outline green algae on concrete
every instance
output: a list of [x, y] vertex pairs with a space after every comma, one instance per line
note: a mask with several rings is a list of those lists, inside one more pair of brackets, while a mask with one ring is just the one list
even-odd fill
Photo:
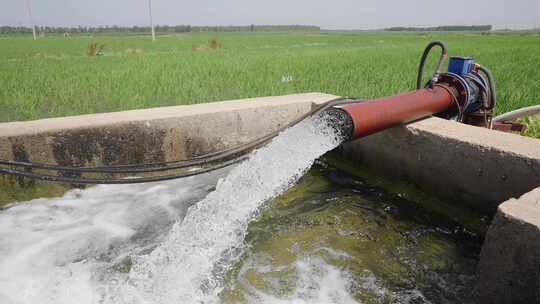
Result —
[[325, 161], [329, 164], [345, 172], [361, 179], [367, 179], [372, 185], [384, 188], [404, 198], [417, 203], [420, 208], [423, 208], [439, 216], [444, 218], [448, 221], [452, 221], [458, 223], [468, 230], [481, 235], [485, 234], [489, 225], [489, 220], [493, 215], [491, 210], [481, 211], [475, 210], [459, 202], [454, 202], [437, 198], [435, 193], [426, 193], [425, 191], [419, 190], [410, 182], [403, 180], [390, 180], [370, 170], [345, 159], [334, 153], [330, 153], [325, 156]]
[[41, 198], [59, 197], [72, 188], [71, 185], [55, 183], [32, 181], [11, 176], [0, 175], [0, 208], [4, 207], [12, 203], [27, 201], [34, 199]]

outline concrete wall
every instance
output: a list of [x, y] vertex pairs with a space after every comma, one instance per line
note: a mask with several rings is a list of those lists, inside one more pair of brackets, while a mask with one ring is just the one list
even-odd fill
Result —
[[449, 198], [450, 200], [471, 205], [480, 209], [488, 208], [495, 210], [500, 203], [512, 197], [518, 197], [540, 185], [540, 140], [461, 124], [437, 118], [430, 118], [405, 126], [401, 126], [343, 145], [340, 152], [345, 157], [379, 172], [389, 178], [411, 181], [425, 191]]
[[177, 160], [211, 152], [254, 139], [277, 129], [309, 111], [312, 107], [313, 103], [331, 99], [331, 95], [311, 93], [278, 97], [268, 97], [194, 105], [170, 107], [49, 119], [35, 121], [4, 123], [0, 124], [0, 159], [28, 160], [66, 165], [89, 165], [135, 163]]
[[[170, 107], [49, 119], [35, 121], [4, 123], [0, 124], [0, 159], [11, 159], [67, 165], [101, 165], [166, 161], [182, 159], [214, 151], [251, 140], [275, 130], [307, 112], [315, 105], [337, 97], [329, 94], [310, 93], [276, 97], [268, 97], [194, 105]], [[390, 178], [403, 179], [414, 183], [422, 189], [482, 208], [495, 208], [501, 202], [520, 195], [540, 185], [540, 140], [473, 127], [435, 118], [430, 118], [405, 126], [400, 126], [344, 145], [340, 151], [343, 156]]]
[[533, 191], [524, 195], [518, 199], [510, 199], [499, 206], [498, 211], [486, 236], [478, 268], [478, 285], [475, 291], [478, 303], [503, 304], [527, 304], [540, 302], [540, 187]]

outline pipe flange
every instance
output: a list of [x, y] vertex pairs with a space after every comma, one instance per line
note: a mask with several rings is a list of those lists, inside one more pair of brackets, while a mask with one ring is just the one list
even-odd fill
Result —
[[453, 73], [441, 73], [439, 77], [438, 84], [445, 84], [449, 87], [454, 88], [458, 94], [456, 100], [462, 108], [467, 105], [470, 97], [470, 92], [471, 88], [465, 79], [458, 75]]

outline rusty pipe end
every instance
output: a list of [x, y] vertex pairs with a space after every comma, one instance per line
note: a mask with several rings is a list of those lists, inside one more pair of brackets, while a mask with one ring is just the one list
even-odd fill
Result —
[[342, 109], [337, 107], [331, 107], [327, 109], [321, 114], [328, 120], [330, 126], [337, 132], [335, 133], [341, 136], [343, 141], [348, 141], [352, 139], [355, 127], [354, 126], [353, 118], [351, 117], [349, 113]]

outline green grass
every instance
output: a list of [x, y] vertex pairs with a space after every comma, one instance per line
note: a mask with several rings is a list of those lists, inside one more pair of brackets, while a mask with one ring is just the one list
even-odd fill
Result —
[[523, 122], [527, 124], [528, 125], [528, 129], [524, 132], [524, 135], [534, 137], [540, 138], [540, 115], [535, 115], [537, 116], [528, 117], [520, 120]]
[[[34, 42], [28, 36], [0, 37], [0, 121], [30, 120], [41, 118], [182, 104], [188, 104], [240, 98], [315, 91], [368, 98], [392, 94], [413, 88], [419, 58], [425, 45], [434, 38], [448, 41], [451, 55], [470, 55], [493, 70], [497, 80], [499, 101], [497, 112], [501, 113], [540, 102], [540, 35], [534, 34], [419, 33], [322, 33], [203, 33], [167, 36], [160, 36], [155, 43], [145, 36], [49, 37]], [[105, 55], [100, 57], [86, 57], [86, 49], [91, 42], [105, 44]], [[212, 38], [217, 38], [222, 46], [219, 50], [194, 50], [194, 46], [205, 45]], [[130, 54], [125, 51], [129, 49], [143, 49], [143, 54]], [[282, 76], [291, 76], [293, 81], [283, 82]], [[536, 130], [531, 135], [540, 135]]]

